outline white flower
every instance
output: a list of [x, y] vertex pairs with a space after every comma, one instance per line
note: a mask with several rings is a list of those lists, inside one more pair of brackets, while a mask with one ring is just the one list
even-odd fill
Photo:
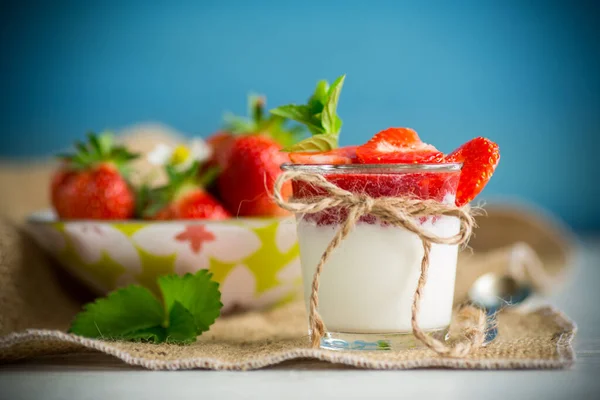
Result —
[[154, 150], [149, 153], [147, 157], [148, 162], [154, 165], [164, 166], [165, 165], [172, 165], [183, 171], [190, 166], [193, 162], [197, 161], [202, 162], [208, 160], [212, 154], [212, 149], [206, 142], [199, 138], [196, 138], [189, 142], [189, 146], [181, 145], [175, 147], [162, 144], [157, 145]]
[[161, 166], [167, 164], [173, 154], [175, 148], [164, 144], [160, 142], [147, 156], [147, 161], [153, 165]]

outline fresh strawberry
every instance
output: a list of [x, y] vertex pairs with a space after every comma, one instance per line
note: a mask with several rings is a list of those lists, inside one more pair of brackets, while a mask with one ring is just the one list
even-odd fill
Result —
[[149, 219], [163, 220], [184, 219], [211, 219], [216, 220], [230, 218], [231, 216], [223, 206], [203, 188], [215, 178], [216, 169], [207, 169], [202, 176], [198, 174], [199, 166], [197, 162], [185, 171], [179, 171], [173, 166], [166, 167], [169, 180], [166, 185], [155, 189], [146, 190], [144, 197], [147, 199], [143, 216]]
[[[287, 154], [281, 152], [282, 148], [293, 144], [303, 132], [296, 127], [290, 128], [286, 126], [287, 118], [275, 115], [265, 117], [264, 113], [265, 99], [259, 96], [251, 96], [249, 100], [249, 117], [242, 117], [228, 116], [226, 120], [225, 132], [231, 132], [231, 138], [226, 136], [212, 140], [226, 142], [227, 156], [220, 161], [221, 171], [217, 184], [219, 197], [230, 212], [237, 216], [272, 216], [287, 215], [285, 211], [279, 208], [272, 200], [272, 193], [274, 181], [281, 172], [280, 167], [282, 163], [289, 162]], [[292, 187], [286, 187], [285, 192], [290, 193]]]
[[[237, 137], [232, 148], [228, 165], [222, 171], [218, 179], [219, 192], [226, 207], [236, 216], [276, 216], [287, 215], [287, 212], [277, 206], [272, 199], [274, 181], [281, 172], [280, 165], [290, 160], [286, 153], [281, 152], [282, 146], [270, 137], [260, 134]], [[288, 196], [291, 192], [291, 186], [287, 185], [283, 192]]]
[[235, 137], [232, 133], [224, 131], [219, 131], [206, 139], [206, 143], [211, 147], [213, 152], [210, 160], [205, 164], [208, 166], [218, 166], [222, 168], [227, 165], [227, 164], [233, 143], [235, 141]]
[[76, 143], [77, 152], [72, 155], [64, 155], [58, 156], [63, 160], [63, 164], [54, 175], [51, 185], [51, 198], [54, 209], [61, 219], [83, 219], [112, 220], [133, 218], [135, 209], [135, 197], [134, 192], [126, 179], [126, 175], [129, 162], [138, 156], [130, 153], [123, 147], [114, 145], [111, 134], [106, 133], [99, 136], [88, 134], [88, 143]]
[[483, 137], [478, 137], [464, 144], [450, 154], [445, 158], [446, 162], [459, 162], [463, 164], [457, 191], [456, 204], [461, 206], [470, 202], [477, 196], [486, 185], [493, 174], [500, 158], [499, 149], [497, 144]]
[[221, 204], [217, 201], [207, 192], [201, 188], [189, 188], [188, 191], [183, 192], [173, 199], [171, 203], [156, 213], [151, 219], [160, 220], [191, 219], [208, 219], [217, 220], [230, 218], [231, 216]]
[[378, 133], [365, 144], [357, 148], [357, 156], [361, 163], [370, 164], [423, 163], [433, 163], [442, 161], [443, 157], [443, 153], [439, 152], [434, 146], [423, 143], [416, 132], [409, 128], [389, 128]]
[[290, 160], [296, 164], [327, 164], [331, 165], [350, 164], [357, 162], [356, 150], [357, 146], [348, 146], [324, 152], [293, 152], [289, 154]]

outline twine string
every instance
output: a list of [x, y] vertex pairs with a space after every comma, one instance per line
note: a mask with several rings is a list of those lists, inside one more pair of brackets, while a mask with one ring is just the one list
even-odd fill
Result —
[[[486, 317], [483, 311], [472, 306], [465, 306], [460, 309], [458, 318], [463, 324], [462, 332], [466, 340], [458, 342], [451, 346], [427, 334], [418, 324], [418, 316], [423, 291], [426, 285], [432, 244], [461, 245], [469, 241], [474, 225], [474, 218], [468, 206], [458, 207], [453, 204], [444, 204], [436, 200], [395, 197], [386, 197], [374, 198], [364, 194], [356, 194], [341, 188], [325, 179], [322, 175], [297, 171], [285, 171], [277, 179], [274, 186], [274, 200], [283, 209], [298, 214], [313, 214], [332, 208], [343, 207], [349, 212], [320, 258], [313, 276], [309, 306], [309, 322], [311, 333], [311, 344], [313, 348], [318, 348], [326, 332], [325, 325], [318, 310], [320, 278], [324, 266], [334, 251], [349, 234], [362, 216], [369, 214], [375, 216], [382, 222], [397, 227], [404, 228], [418, 236], [422, 242], [423, 252], [420, 268], [420, 273], [411, 308], [411, 327], [414, 336], [426, 346], [440, 355], [451, 357], [463, 357], [482, 345], [485, 339]], [[420, 217], [432, 217], [435, 216], [452, 216], [458, 218], [460, 222], [459, 232], [449, 237], [441, 237], [424, 229], [418, 221]], [[289, 181], [301, 181], [323, 190], [327, 194], [309, 197], [285, 199], [282, 194], [283, 185]]]

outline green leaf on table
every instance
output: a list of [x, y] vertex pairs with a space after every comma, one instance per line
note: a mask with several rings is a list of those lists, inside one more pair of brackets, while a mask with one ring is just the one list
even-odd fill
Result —
[[169, 311], [169, 322], [167, 332], [166, 341], [172, 343], [190, 343], [195, 341], [197, 336], [199, 333], [192, 314], [179, 302], [175, 301], [172, 308]]
[[165, 318], [164, 308], [155, 296], [146, 288], [136, 285], [132, 285], [112, 292], [107, 297], [98, 299], [94, 302], [84, 306], [84, 310], [78, 314], [73, 321], [69, 331], [77, 335], [94, 338], [113, 339], [127, 339], [135, 332], [161, 325]]
[[212, 274], [205, 270], [201, 270], [194, 274], [186, 274], [183, 276], [171, 275], [163, 276], [158, 279], [158, 284], [164, 299], [165, 306], [167, 310], [171, 309], [175, 302], [179, 302], [184, 307], [192, 314], [194, 321], [199, 332], [204, 332], [209, 328], [219, 315], [222, 304], [220, 300], [219, 284], [211, 280]]
[[184, 344], [193, 342], [202, 332], [207, 331], [219, 315], [222, 306], [218, 284], [210, 279], [212, 275], [205, 270], [201, 270], [195, 274], [187, 274], [183, 276], [170, 275], [157, 278], [162, 294], [162, 302], [147, 289], [138, 285], [131, 285], [113, 292], [108, 295], [84, 306], [84, 310], [74, 318], [69, 332], [80, 336], [110, 340], [123, 340], [159, 343], [165, 342]]
[[127, 335], [126, 339], [130, 341], [139, 341], [153, 343], [161, 343], [165, 341], [167, 337], [167, 330], [162, 326], [157, 326], [133, 332]]

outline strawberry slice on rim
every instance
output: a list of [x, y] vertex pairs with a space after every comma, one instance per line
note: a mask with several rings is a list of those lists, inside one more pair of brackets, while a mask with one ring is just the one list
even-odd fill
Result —
[[295, 164], [331, 165], [352, 164], [357, 162], [357, 155], [356, 151], [358, 146], [347, 146], [323, 152], [293, 152], [289, 154], [291, 161]]
[[415, 130], [408, 128], [389, 128], [378, 133], [366, 143], [356, 149], [357, 158], [361, 163], [370, 164], [422, 163], [435, 163], [443, 161], [444, 154], [431, 145], [422, 142]]
[[499, 149], [498, 145], [488, 139], [482, 137], [478, 137], [464, 144], [447, 156], [445, 162], [461, 162], [463, 164], [457, 190], [456, 205], [461, 206], [470, 202], [476, 197], [487, 184], [494, 172], [500, 158]]

